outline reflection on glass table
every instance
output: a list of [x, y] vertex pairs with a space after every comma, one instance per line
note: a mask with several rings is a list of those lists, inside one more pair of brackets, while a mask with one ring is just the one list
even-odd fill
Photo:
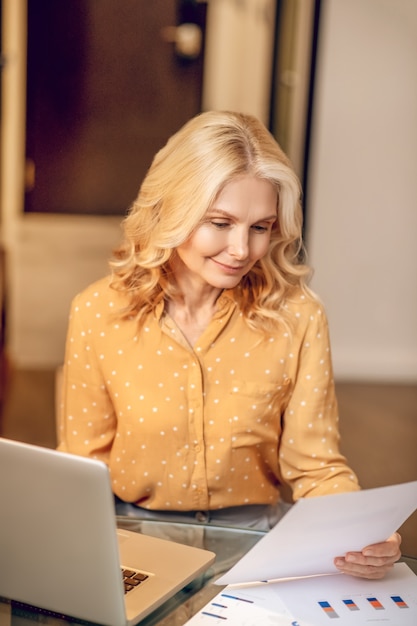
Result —
[[[263, 537], [265, 532], [252, 530], [197, 524], [144, 521], [126, 517], [117, 517], [118, 527], [137, 532], [204, 548], [216, 553], [216, 560], [211, 567], [146, 618], [140, 622], [141, 626], [182, 626], [221, 590], [214, 582], [220, 575], [229, 569]], [[5, 600], [0, 602], [0, 626], [26, 626], [34, 622], [46, 624], [48, 626], [62, 626], [66, 623], [81, 624], [80, 620], [52, 614]], [[404, 557], [403, 559], [417, 575], [417, 559]]]

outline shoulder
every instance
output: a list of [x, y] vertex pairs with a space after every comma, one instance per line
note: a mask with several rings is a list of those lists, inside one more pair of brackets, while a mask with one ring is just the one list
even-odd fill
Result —
[[113, 349], [116, 341], [119, 346], [126, 341], [131, 341], [137, 334], [137, 323], [135, 317], [122, 318], [121, 314], [128, 304], [128, 297], [126, 293], [115, 290], [112, 286], [112, 279], [110, 275], [91, 284], [76, 295], [73, 299], [71, 306], [69, 318], [69, 329], [68, 334], [72, 337], [72, 341], [88, 342], [89, 349], [93, 346], [102, 353], [109, 348]]
[[297, 287], [288, 294], [283, 304], [285, 310], [298, 316], [301, 315], [305, 316], [318, 315], [325, 315], [325, 308], [323, 303], [317, 294], [310, 289], [302, 289]]
[[288, 296], [283, 304], [286, 318], [293, 333], [303, 335], [310, 332], [315, 332], [319, 334], [324, 331], [328, 332], [328, 319], [325, 307], [319, 296], [309, 289], [305, 290], [297, 288]]
[[72, 313], [80, 312], [89, 313], [95, 315], [106, 313], [114, 313], [124, 307], [127, 303], [126, 295], [119, 292], [111, 287], [111, 276], [109, 275], [96, 281], [85, 288], [74, 297], [72, 303]]

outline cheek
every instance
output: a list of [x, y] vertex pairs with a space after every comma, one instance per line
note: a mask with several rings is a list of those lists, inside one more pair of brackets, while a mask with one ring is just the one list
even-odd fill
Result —
[[270, 236], [254, 236], [252, 241], [251, 252], [251, 257], [256, 260], [260, 259], [266, 255], [268, 251], [270, 243]]
[[188, 248], [203, 256], [210, 256], [224, 246], [225, 240], [224, 234], [213, 229], [201, 227], [189, 241]]

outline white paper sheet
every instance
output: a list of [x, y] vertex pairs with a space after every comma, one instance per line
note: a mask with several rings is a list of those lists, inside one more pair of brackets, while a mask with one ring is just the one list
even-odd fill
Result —
[[272, 583], [267, 585], [269, 592], [277, 596], [302, 624], [305, 620], [318, 626], [334, 624], [338, 626], [365, 626], [371, 624], [380, 624], [384, 626], [417, 626], [417, 577], [405, 563], [397, 563], [394, 567], [382, 580], [372, 581], [339, 574], [326, 577], [307, 578], [289, 582]]
[[234, 587], [230, 589], [226, 587], [190, 620], [186, 622], [186, 626], [214, 626], [222, 624], [230, 626], [310, 626], [305, 621], [301, 622], [295, 619], [272, 589], [268, 589], [269, 585], [259, 586], [248, 589]]
[[367, 626], [371, 624], [380, 624], [386, 626], [417, 626], [417, 577], [405, 563], [397, 563], [384, 579], [374, 581], [351, 577], [340, 574], [303, 578], [291, 581], [239, 586], [233, 585], [226, 587], [190, 620], [186, 624], [190, 626], [214, 626], [224, 624], [228, 626], [326, 626], [333, 623], [339, 626]]
[[233, 567], [215, 582], [220, 585], [224, 585], [313, 575], [332, 574], [338, 571], [333, 564], [334, 557], [343, 555], [348, 551], [359, 551], [367, 545], [384, 541], [398, 529], [417, 507], [417, 481], [402, 484], [347, 493], [301, 499], [290, 510], [274, 528], [270, 531]]

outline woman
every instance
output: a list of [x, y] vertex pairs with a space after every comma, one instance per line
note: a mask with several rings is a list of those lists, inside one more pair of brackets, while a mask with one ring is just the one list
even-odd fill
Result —
[[[299, 182], [287, 158], [263, 124], [251, 116], [229, 112], [206, 112], [191, 120], [157, 153], [124, 224], [124, 240], [112, 259], [112, 275], [95, 283], [74, 299], [70, 318], [64, 374], [63, 431], [60, 449], [103, 460], [109, 465], [119, 513], [127, 509], [140, 518], [193, 519], [268, 529], [279, 520], [286, 507], [280, 498], [281, 483], [289, 484], [294, 499], [359, 489], [357, 479], [338, 449], [337, 411], [326, 316], [321, 303], [306, 285], [310, 272], [303, 260]], [[400, 557], [398, 534], [388, 541], [335, 560], [342, 572], [378, 578]]]

